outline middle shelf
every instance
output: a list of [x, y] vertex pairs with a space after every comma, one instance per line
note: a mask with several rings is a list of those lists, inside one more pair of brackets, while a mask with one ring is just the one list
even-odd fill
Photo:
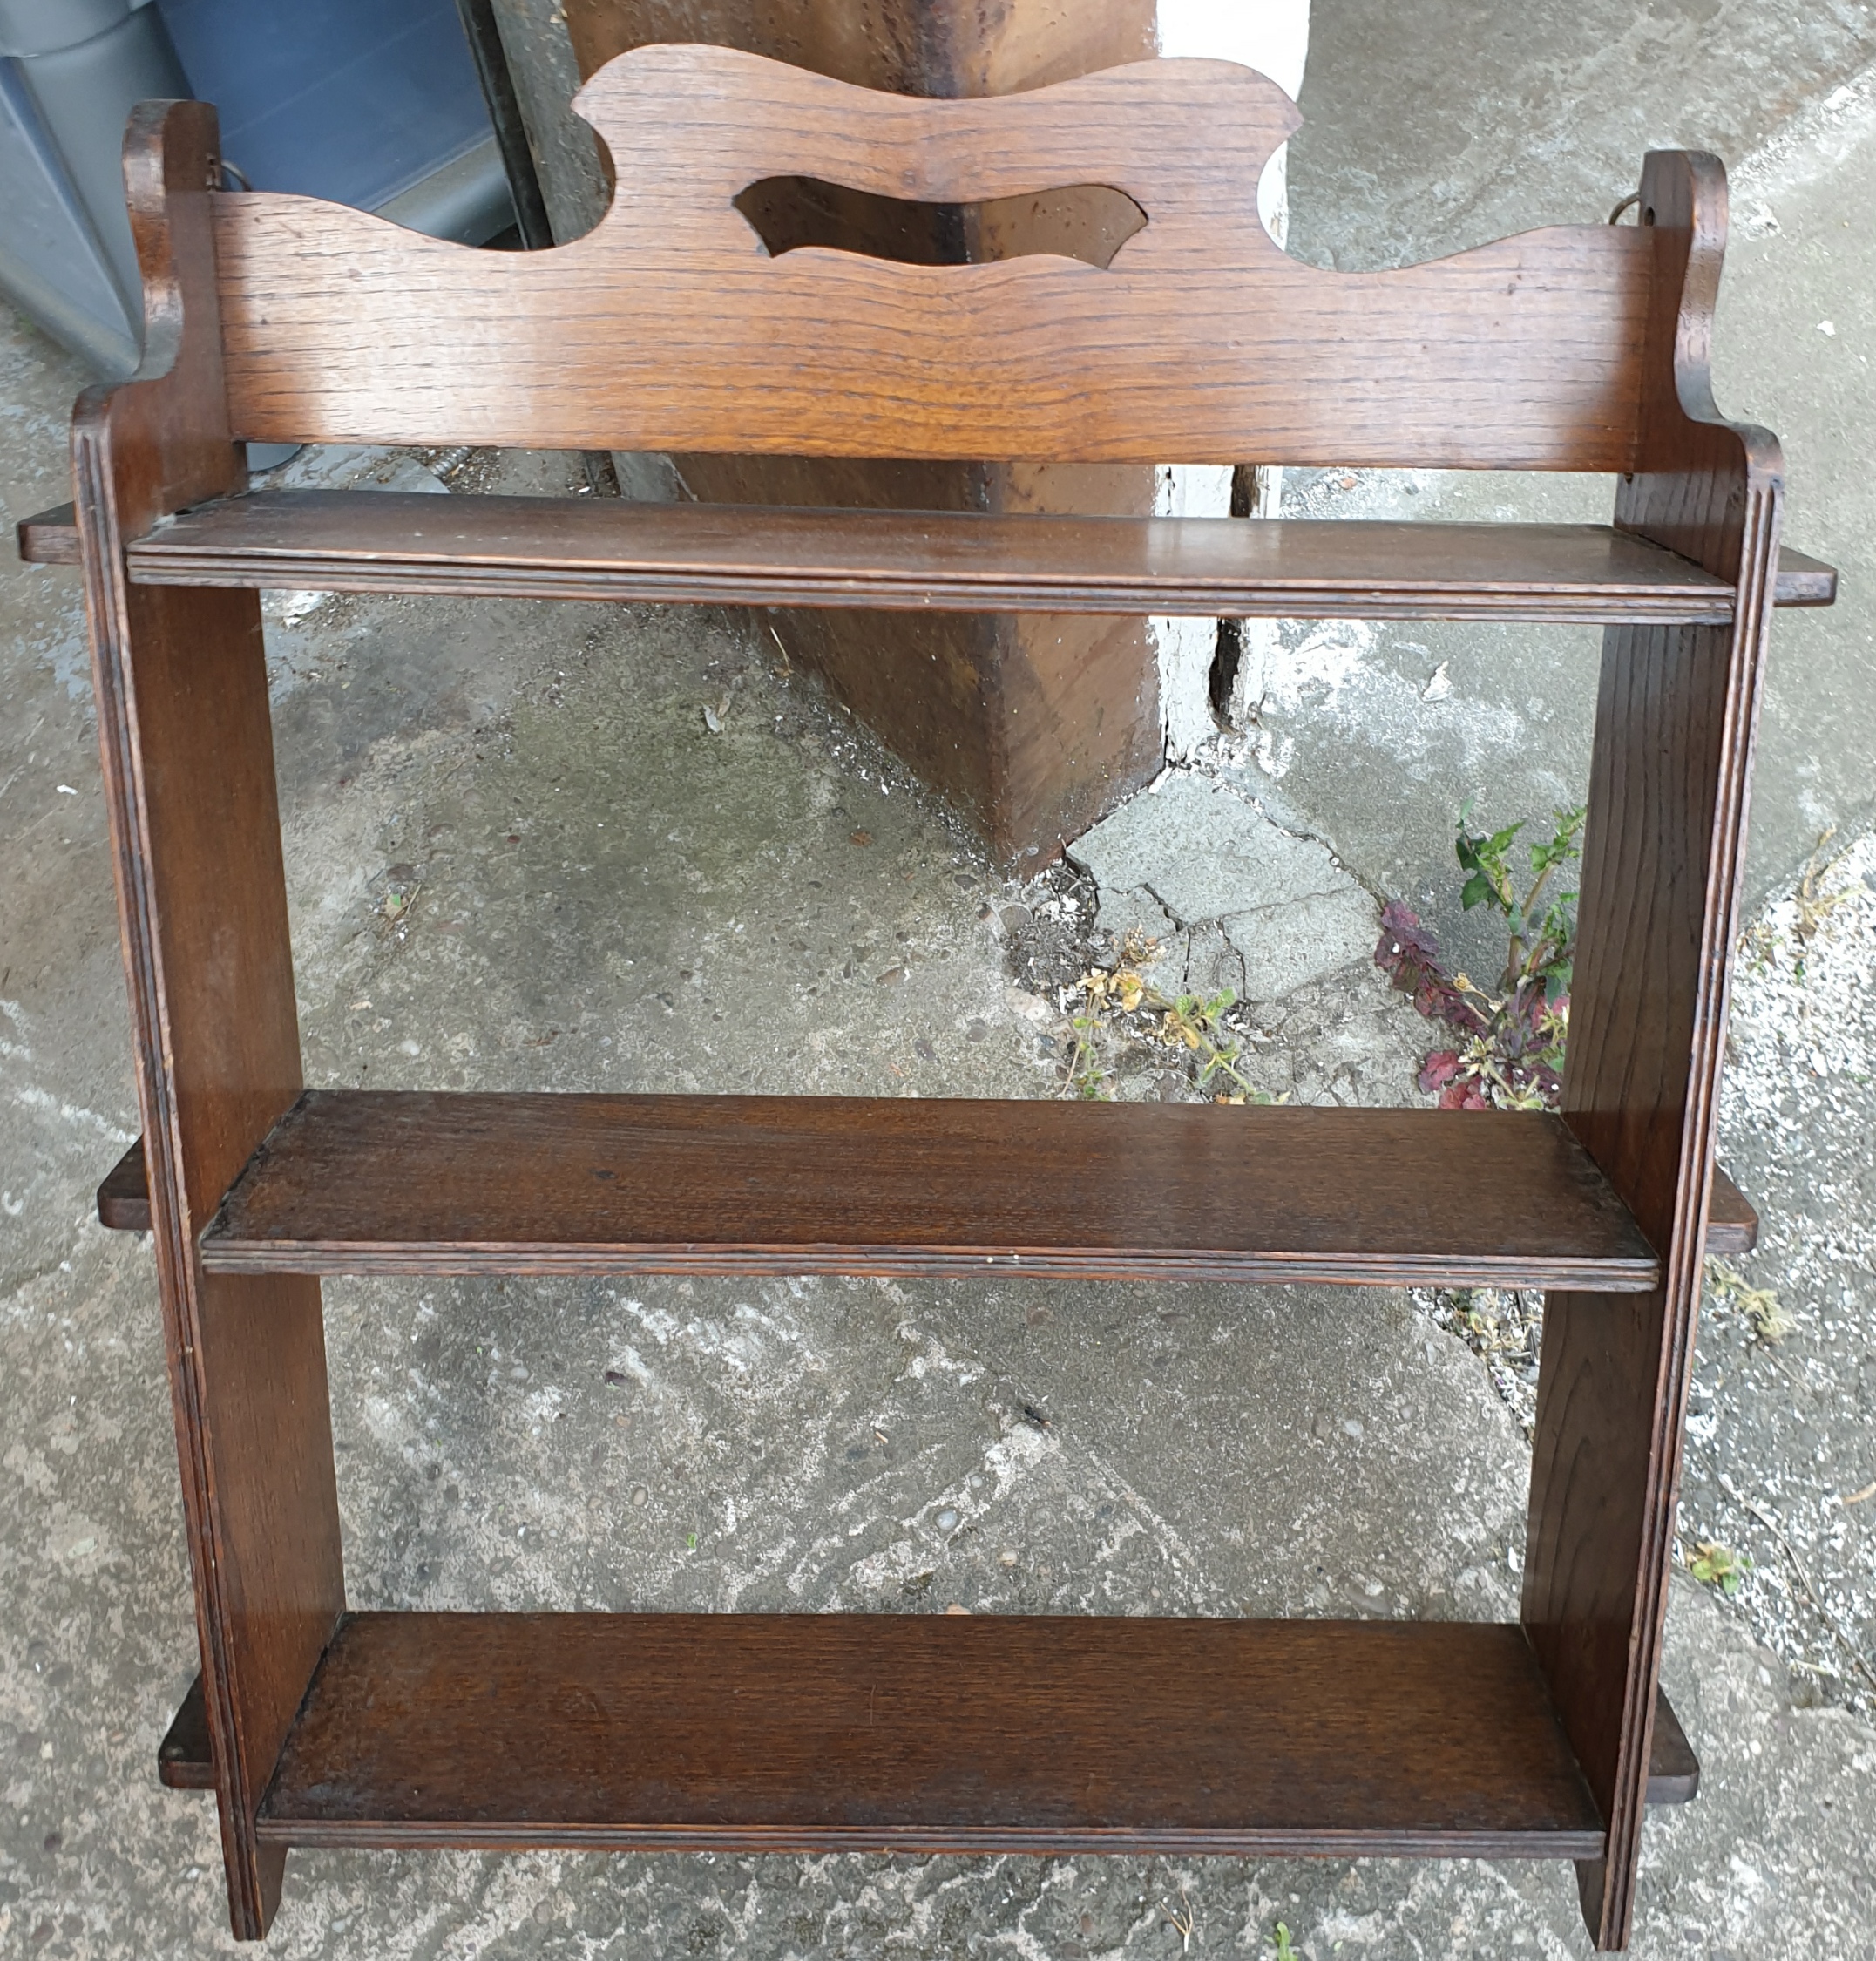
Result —
[[374, 1274], [979, 1274], [998, 1270], [1062, 1278], [1541, 1287], [1636, 1293], [1657, 1284], [1660, 1262], [1624, 1205], [1560, 1117], [1526, 1113], [943, 1099], [308, 1090], [275, 1126], [201, 1236], [201, 1260], [209, 1272]]

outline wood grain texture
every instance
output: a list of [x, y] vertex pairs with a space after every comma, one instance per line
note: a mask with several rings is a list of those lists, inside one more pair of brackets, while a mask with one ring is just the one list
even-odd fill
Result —
[[[606, 64], [576, 98], [628, 186], [593, 233], [549, 252], [496, 255], [417, 236], [348, 208], [274, 193], [226, 193], [214, 200], [232, 424], [247, 439], [400, 442], [977, 459], [1316, 463], [1625, 471], [1636, 457], [1641, 363], [1655, 259], [1645, 234], [1599, 224], [1535, 231], [1434, 264], [1363, 275], [1320, 270], [1287, 259], [1256, 219], [1256, 186], [1265, 160], [1297, 126], [1294, 105], [1264, 77], [1219, 61], [1147, 61], [995, 99], [919, 101], [856, 88], [733, 50], [671, 44], [636, 49]], [[805, 175], [902, 200], [975, 202], [1094, 182], [1127, 193], [1149, 216], [1106, 269], [1046, 255], [968, 266], [911, 267], [817, 248], [770, 258], [732, 200], [754, 181]]]
[[1545, 1115], [946, 1099], [312, 1091], [273, 1131], [202, 1237], [202, 1261], [212, 1272], [985, 1272], [992, 1268], [1069, 1277], [1521, 1286], [1649, 1288], [1659, 1272], [1655, 1255], [1559, 1119]]
[[21, 519], [16, 528], [17, 553], [23, 563], [77, 565], [80, 560], [75, 507], [69, 503]]
[[[1348, 278], [1292, 266], [1250, 218], [1250, 183], [1294, 113], [1260, 78], [1218, 64], [1151, 64], [999, 102], [904, 103], [703, 49], [626, 56], [586, 92], [638, 187], [589, 239], [539, 254], [476, 256], [302, 200], [213, 195], [214, 121], [198, 104], [144, 112], [132, 135], [131, 197], [152, 315], [143, 377], [81, 402], [74, 433], [77, 516], [139, 1055], [139, 1087], [204, 1666], [200, 1721], [169, 1767], [213, 1766], [236, 1933], [264, 1931], [289, 1842], [1520, 1854], [1573, 1856], [1596, 1944], [1627, 1941], [1644, 1803], [1692, 1780], [1657, 1687], [1662, 1623], [1701, 1259], [1713, 1225], [1751, 1229], [1716, 1181], [1712, 1126], [1757, 687], [1778, 553], [1779, 458], [1769, 435], [1718, 420], [1705, 371], [1725, 212], [1718, 165], [1683, 153], [1648, 159], [1642, 227], [1537, 234], [1432, 267]], [[240, 487], [237, 435], [863, 452], [879, 456], [1453, 463], [1623, 470], [1614, 534], [1595, 534], [1625, 608], [1605, 638], [1564, 1116], [755, 1098], [301, 1094], [258, 610], [251, 591], [133, 579], [127, 542]], [[1549, 1286], [1521, 1630], [1297, 1623], [613, 1617], [367, 1617], [345, 1623], [316, 1272], [985, 1272], [989, 1265], [1051, 1274]], [[794, 173], [884, 197], [979, 201], [1092, 180], [1135, 195], [1150, 221], [1111, 263], [893, 266], [811, 246], [769, 260], [730, 201], [753, 177]], [[910, 538], [819, 563], [797, 534], [763, 557], [644, 553], [626, 568], [810, 600], [847, 578], [908, 603], [916, 550], [932, 588], [997, 609], [1029, 585], [1162, 611], [1088, 550], [1035, 553], [1025, 531], [1010, 586], [965, 588], [985, 555]], [[1347, 593], [1297, 570], [1323, 540], [1274, 528], [1237, 599], [1297, 613]], [[473, 572], [617, 578], [616, 536], [568, 552], [561, 516], [518, 557], [505, 541]], [[1170, 548], [1196, 612], [1223, 609], [1206, 540], [1138, 527], [1134, 578]], [[1507, 597], [1475, 563], [1439, 591]], [[1578, 534], [1543, 544], [1549, 601]], [[1672, 617], [1645, 566], [1682, 582]]]
[[898, 608], [1180, 614], [1727, 622], [1732, 614], [1732, 585], [1648, 542], [1608, 526], [989, 515], [958, 512], [855, 511], [483, 496], [447, 499], [383, 492], [306, 492], [248, 495], [179, 514], [129, 548], [132, 580], [147, 584]]
[[122, 543], [170, 510], [237, 489], [246, 476], [223, 411], [208, 187], [218, 153], [213, 111], [186, 103], [146, 105], [132, 118], [125, 155], [131, 210], [147, 298], [146, 352], [139, 379], [81, 397], [73, 422], [74, 475], [102, 757], [133, 1025], [154, 1245], [163, 1310], [231, 1912], [237, 1937], [262, 1933], [278, 1894], [282, 1858], [254, 1837], [253, 1810], [343, 1598], [318, 1286], [304, 1278], [205, 1276], [194, 1239], [222, 1191], [300, 1087], [299, 1058], [258, 602], [239, 591], [146, 590], [128, 581]]
[[[791, 662], [816, 668], [840, 700], [979, 831], [994, 862], [1028, 876], [1156, 774], [1164, 763], [1155, 637], [1146, 617], [927, 613], [884, 620], [858, 609], [776, 608], [769, 620]], [[869, 89], [934, 98], [1008, 95], [1151, 56], [1156, 51], [1156, 0], [1017, 0], [988, 10], [976, 0], [873, 0], [860, 12], [847, 0], [593, 0], [567, 8], [567, 28], [583, 81], [617, 54], [651, 42], [728, 44]], [[800, 177], [766, 180], [736, 199], [771, 248], [810, 243], [930, 263], [982, 263], [1041, 251], [1106, 262], [1143, 217], [1121, 192], [1087, 187], [972, 205], [889, 199]], [[1150, 513], [1160, 477], [1154, 465], [887, 461], [836, 458], [701, 455], [691, 451], [671, 458], [688, 492], [703, 502], [1119, 514]]]
[[[433, 499], [396, 492], [261, 492], [194, 507], [128, 546], [135, 582], [327, 590], [490, 593], [519, 596], [975, 611], [1007, 591], [1044, 610], [1151, 610], [1164, 614], [1289, 610], [1288, 616], [1568, 619], [1603, 624], [1611, 615], [1730, 619], [1733, 587], [1645, 540], [1602, 526], [1416, 525], [1350, 520], [1322, 536], [1314, 519], [1233, 523], [1250, 539], [1220, 538], [1228, 520], [828, 509], [796, 506], [676, 506], [487, 497], [436, 510]], [[1836, 569], [1781, 547], [1772, 598], [1778, 607], [1834, 605]], [[78, 563], [78, 537], [67, 506], [20, 523], [20, 557], [33, 563]]]
[[[98, 1187], [96, 1204], [100, 1225], [111, 1230], [146, 1231], [150, 1229], [150, 1211], [140, 1138], [132, 1145]], [[1716, 1166], [1706, 1245], [1710, 1253], [1740, 1254], [1751, 1252], [1757, 1243], [1758, 1223], [1757, 1213], [1723, 1168]]]
[[644, 1849], [1408, 1854], [1581, 1857], [1601, 1848], [1602, 1822], [1552, 1714], [1526, 1639], [1517, 1626], [1425, 1623], [847, 1615], [368, 1614], [348, 1618], [321, 1667], [262, 1809], [262, 1831], [288, 1844], [631, 1847]]
[[1737, 909], [1744, 823], [1778, 522], [1782, 467], [1774, 438], [1718, 418], [1707, 376], [1707, 327], [1726, 227], [1724, 173], [1710, 156], [1653, 153], [1642, 178], [1645, 228], [1658, 254], [1640, 470], [1618, 492], [1617, 521], [1736, 581], [1738, 597], [1732, 627], [1619, 627], [1606, 632], [1585, 842], [1564, 1114], [1664, 1258], [1661, 1287], [1617, 1301], [1567, 1292], [1547, 1302], [1522, 1613], [1564, 1723], [1610, 1829], [1607, 1856], [1579, 1869], [1586, 1920], [1599, 1947], [1624, 1946], [1630, 1924], [1713, 1159], [1715, 1104]]
[[[159, 1776], [164, 1786], [178, 1789], [213, 1789], [213, 1777], [200, 1679], [193, 1680], [159, 1748]], [[1664, 1693], [1658, 1692], [1646, 1800], [1649, 1807], [1689, 1803], [1698, 1793], [1699, 1763]]]

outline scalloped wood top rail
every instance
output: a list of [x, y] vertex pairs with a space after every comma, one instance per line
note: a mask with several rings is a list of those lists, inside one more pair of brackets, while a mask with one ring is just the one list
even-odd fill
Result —
[[[345, 207], [271, 193], [213, 198], [229, 412], [237, 438], [931, 458], [1304, 464], [1628, 471], [1636, 465], [1656, 249], [1649, 230], [1596, 224], [1541, 229], [1427, 265], [1356, 275], [1312, 268], [1284, 255], [1256, 216], [1258, 175], [1301, 119], [1277, 85], [1247, 68], [1208, 59], [1145, 62], [1006, 98], [917, 101], [867, 91], [729, 49], [664, 44], [620, 55], [582, 89], [576, 105], [611, 147], [622, 191], [593, 233], [548, 252], [496, 254], [423, 237]], [[1049, 255], [973, 266], [912, 267], [816, 247], [771, 258], [732, 200], [750, 184], [779, 174], [809, 175], [898, 198], [972, 201], [1093, 180], [1125, 192], [1149, 221], [1105, 268]], [[1703, 322], [1710, 296], [1675, 295]]]

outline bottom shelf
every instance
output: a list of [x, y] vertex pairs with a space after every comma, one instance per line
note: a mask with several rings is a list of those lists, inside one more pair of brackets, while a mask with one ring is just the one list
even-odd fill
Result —
[[[197, 1674], [157, 1750], [157, 1776], [172, 1790], [214, 1790], [215, 1769], [207, 1736], [207, 1709], [202, 1700], [202, 1677]], [[1700, 1763], [1664, 1689], [1655, 1692], [1655, 1732], [1649, 1756], [1649, 1804], [1689, 1804], [1700, 1789]]]
[[[362, 1614], [345, 1618], [321, 1663], [258, 1815], [262, 1839], [298, 1845], [623, 1848], [740, 1851], [1125, 1851], [1595, 1858], [1604, 1850], [1603, 1828], [1520, 1627], [1493, 1624], [860, 1615]], [[166, 1782], [193, 1782], [180, 1746], [163, 1764]], [[179, 1746], [186, 1707], [163, 1747]]]
[[[168, 1788], [213, 1790], [214, 1775], [201, 1679], [199, 1674], [187, 1692], [159, 1747], [159, 1779]], [[1689, 1802], [1698, 1794], [1700, 1763], [1664, 1692], [1657, 1689], [1646, 1800], [1650, 1806], [1670, 1806]]]

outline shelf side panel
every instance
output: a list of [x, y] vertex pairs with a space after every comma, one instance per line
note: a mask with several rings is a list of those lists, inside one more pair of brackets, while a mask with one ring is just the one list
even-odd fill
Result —
[[227, 493], [246, 474], [227, 425], [207, 191], [220, 146], [212, 107], [185, 101], [144, 103], [132, 113], [125, 153], [126, 187], [146, 294], [146, 359], [138, 379], [81, 396], [73, 420], [74, 484], [104, 779], [135, 1046], [146, 1187], [167, 1358], [232, 1928], [239, 1939], [262, 1936], [278, 1899], [282, 1857], [254, 1836], [254, 1808], [343, 1600], [319, 1286], [308, 1278], [207, 1275], [196, 1253], [200, 1226], [301, 1082], [259, 602], [247, 592], [144, 589], [128, 580], [124, 546], [171, 509]]
[[1641, 193], [1659, 260], [1641, 468], [1617, 490], [1617, 520], [1737, 583], [1733, 627], [1612, 628], [1605, 635], [1589, 795], [1563, 1110], [1663, 1256], [1661, 1286], [1618, 1302], [1565, 1290], [1547, 1300], [1537, 1408], [1522, 1617], [1609, 1830], [1608, 1855], [1578, 1869], [1586, 1920], [1598, 1948], [1621, 1949], [1631, 1925], [1714, 1158], [1717, 1099], [1739, 901], [1747, 793], [1777, 553], [1783, 468], [1776, 438], [1719, 418], [1704, 363], [1725, 227], [1725, 175], [1710, 155], [1656, 152], [1646, 160]]

